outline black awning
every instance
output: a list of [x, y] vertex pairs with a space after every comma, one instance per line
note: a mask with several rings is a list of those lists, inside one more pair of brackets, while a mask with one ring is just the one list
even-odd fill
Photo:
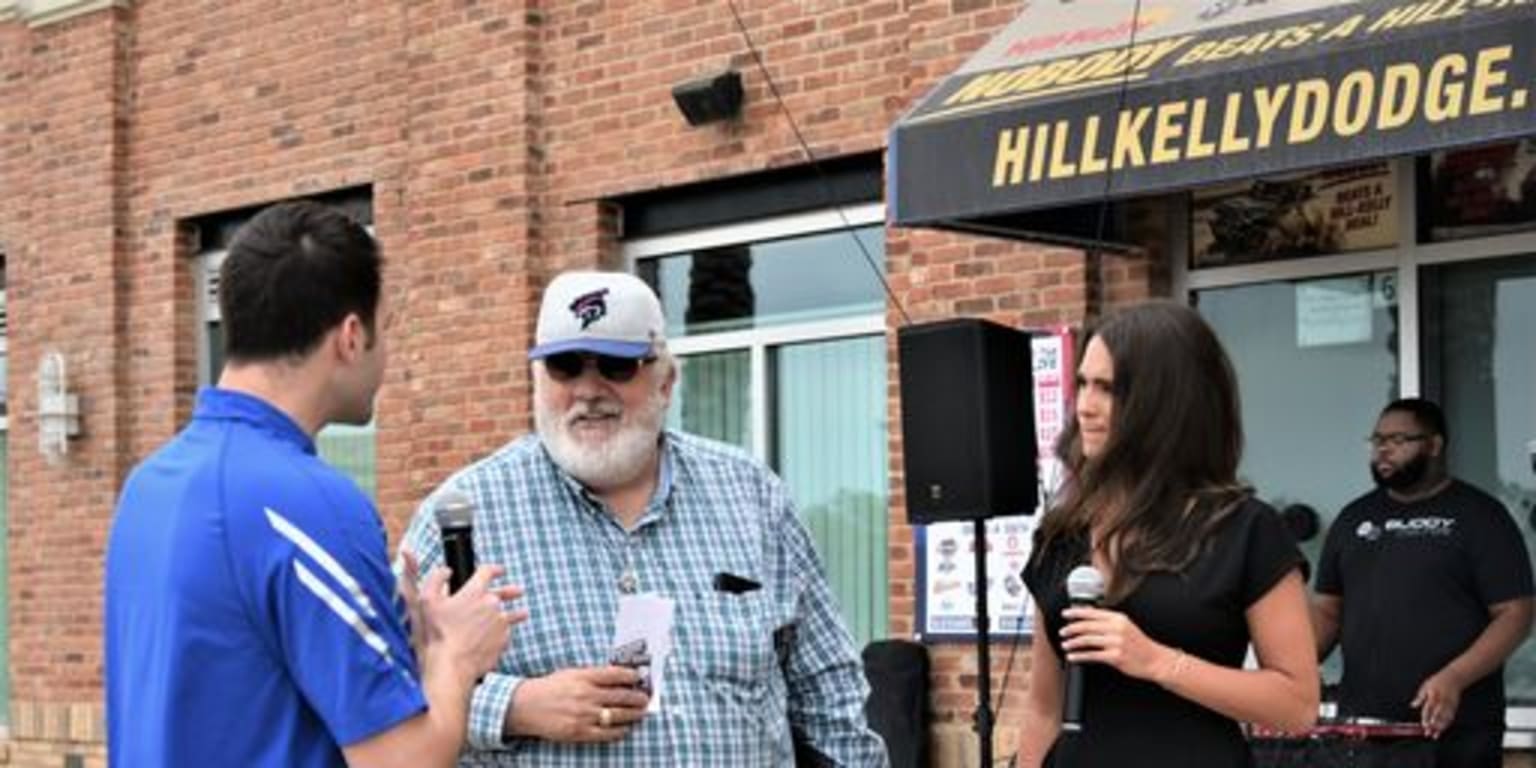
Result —
[[997, 231], [1011, 221], [1043, 223], [1071, 217], [1041, 216], [1038, 211], [1163, 192], [1268, 174], [1536, 134], [1536, 0], [1146, 0], [1134, 19], [1135, 0], [1035, 0], [1003, 31], [896, 124], [890, 135], [888, 178], [893, 223]]

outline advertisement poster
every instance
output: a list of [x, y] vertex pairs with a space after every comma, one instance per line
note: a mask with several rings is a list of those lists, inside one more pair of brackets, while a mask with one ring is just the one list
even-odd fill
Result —
[[1439, 241], [1516, 232], [1536, 228], [1536, 142], [1525, 140], [1519, 142], [1497, 144], [1470, 149], [1435, 153], [1428, 159], [1429, 194], [1425, 196], [1431, 241]]
[[1396, 173], [1392, 164], [1382, 162], [1353, 167], [1275, 177], [1196, 191], [1193, 199], [1192, 268], [1242, 264], [1392, 247], [1397, 239]]
[[1373, 295], [1371, 275], [1365, 275], [1309, 281], [1296, 286], [1297, 347], [1302, 348], [1368, 343], [1373, 339]]
[[[1036, 434], [1041, 505], [1035, 515], [991, 519], [986, 524], [989, 634], [1005, 637], [1030, 634], [1032, 605], [1020, 576], [1028, 557], [1038, 516], [1060, 485], [1064, 472], [1054, 453], [1055, 442], [1070, 417], [1075, 374], [1074, 353], [1071, 330], [1064, 327], [1033, 333], [1032, 346]], [[918, 632], [922, 640], [969, 640], [975, 637], [976, 609], [975, 526], [968, 522], [914, 526], [917, 572], [916, 599]]]

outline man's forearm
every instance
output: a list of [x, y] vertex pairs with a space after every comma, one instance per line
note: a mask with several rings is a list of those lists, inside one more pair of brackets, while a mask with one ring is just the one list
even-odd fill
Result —
[[[426, 714], [426, 729], [432, 733], [426, 739], [430, 745], [431, 759], [424, 756], [421, 765], [452, 765], [465, 742], [469, 714], [469, 698], [474, 684], [455, 670], [428, 668], [424, 659], [424, 676], [423, 685], [430, 705]], [[446, 666], [434, 663], [432, 667]]]
[[820, 755], [822, 761], [810, 763], [814, 765], [884, 766], [886, 754], [882, 739], [870, 729], [864, 717], [863, 704], [868, 692], [860, 662], [850, 659], [790, 680], [786, 714], [796, 735], [797, 747], [810, 747]]
[[803, 610], [797, 622], [799, 629], [787, 642], [782, 670], [788, 691], [785, 714], [806, 745], [816, 750], [828, 764], [842, 766], [886, 766], [888, 758], [883, 739], [867, 726], [864, 705], [870, 690], [863, 672], [862, 661], [838, 622], [836, 610], [824, 585], [813, 587], [802, 599]]
[[1318, 663], [1325, 661], [1336, 645], [1337, 639], [1337, 624], [1327, 624], [1314, 618], [1314, 628]]
[[424, 660], [422, 686], [428, 705], [426, 710], [415, 716], [365, 740], [342, 748], [346, 763], [352, 768], [418, 768], [425, 766], [447, 768], [455, 763], [464, 742], [469, 693], [472, 678], [453, 668], [450, 660], [437, 659], [433, 661]]
[[1317, 657], [1319, 662], [1323, 662], [1333, 650], [1337, 642], [1339, 626], [1338, 608], [1321, 605], [1315, 601], [1311, 608], [1311, 617], [1316, 645]]
[[1448, 663], [1444, 669], [1450, 672], [1465, 685], [1470, 685], [1490, 674], [1505, 662], [1529, 635], [1532, 621], [1532, 601], [1528, 598], [1503, 604], [1495, 613], [1490, 623], [1468, 649]]

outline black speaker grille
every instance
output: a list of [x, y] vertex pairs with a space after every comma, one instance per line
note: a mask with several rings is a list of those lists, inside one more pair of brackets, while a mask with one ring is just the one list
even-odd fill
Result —
[[915, 524], [1033, 513], [1037, 497], [1037, 472], [1030, 337], [1026, 332], [978, 319], [962, 319], [904, 327], [898, 330], [902, 420], [908, 517]]

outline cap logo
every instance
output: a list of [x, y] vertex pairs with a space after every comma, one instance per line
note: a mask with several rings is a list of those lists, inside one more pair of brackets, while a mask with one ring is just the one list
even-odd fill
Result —
[[606, 316], [607, 312], [606, 299], [609, 289], [605, 288], [578, 296], [568, 307], [581, 324], [581, 330], [585, 330], [592, 324]]

